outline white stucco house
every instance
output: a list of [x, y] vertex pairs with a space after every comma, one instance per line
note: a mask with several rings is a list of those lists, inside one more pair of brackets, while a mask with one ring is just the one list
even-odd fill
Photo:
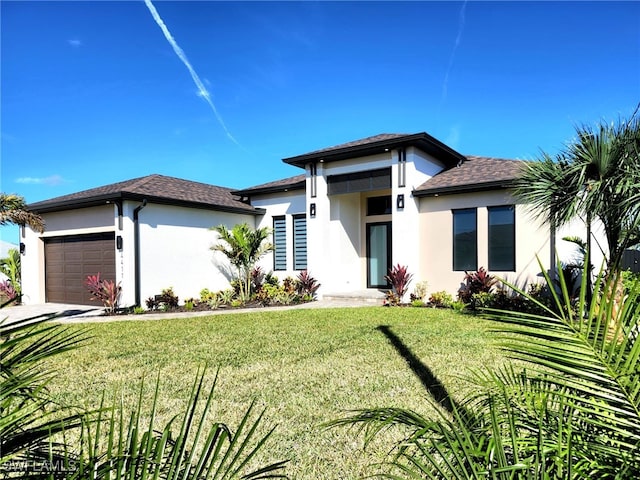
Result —
[[83, 282], [87, 275], [99, 273], [122, 284], [121, 306], [144, 305], [144, 300], [171, 286], [181, 299], [197, 297], [203, 287], [213, 291], [228, 288], [229, 273], [224, 259], [210, 250], [217, 237], [210, 227], [223, 224], [230, 228], [239, 223], [272, 228], [275, 251], [262, 260], [262, 267], [282, 279], [306, 269], [321, 283], [320, 296], [387, 289], [384, 277], [391, 265], [406, 265], [416, 281], [428, 281], [430, 291], [447, 290], [455, 296], [465, 272], [484, 267], [490, 272], [520, 285], [539, 279], [538, 256], [547, 269], [553, 262], [558, 237], [530, 217], [524, 206], [518, 203], [509, 188], [521, 169], [522, 161], [462, 155], [426, 133], [411, 134], [383, 134], [289, 158], [282, 161], [300, 169], [299, 175], [239, 190], [158, 175], [142, 177], [30, 204], [29, 208], [45, 217], [46, 231], [41, 234], [23, 227], [20, 241], [25, 244], [22, 262], [24, 303], [90, 303]]

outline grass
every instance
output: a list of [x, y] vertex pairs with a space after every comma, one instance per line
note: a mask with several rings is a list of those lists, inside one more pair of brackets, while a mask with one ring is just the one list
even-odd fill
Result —
[[382, 460], [390, 447], [383, 441], [363, 450], [362, 436], [346, 429], [323, 429], [321, 423], [346, 415], [345, 411], [364, 407], [391, 406], [410, 408], [423, 413], [430, 411], [429, 393], [379, 327], [385, 325], [455, 397], [460, 398], [468, 387], [463, 378], [469, 368], [481, 369], [499, 364], [504, 359], [491, 341], [486, 320], [445, 310], [406, 308], [364, 307], [366, 308], [277, 310], [184, 319], [125, 321], [85, 325], [73, 325], [68, 328], [89, 328], [91, 339], [87, 345], [56, 360], [60, 372], [51, 383], [52, 391], [61, 402], [91, 407], [99, 405], [101, 392], [117, 393], [127, 405], [134, 404], [142, 380], [149, 397], [156, 378], [160, 375], [162, 399], [158, 410], [164, 421], [181, 412], [198, 368], [208, 363], [212, 382], [217, 368], [219, 374], [213, 418], [234, 427], [253, 399], [266, 412], [264, 428], [278, 426], [262, 454], [262, 460], [291, 459], [286, 471], [294, 479], [354, 479], [373, 472], [365, 466]]

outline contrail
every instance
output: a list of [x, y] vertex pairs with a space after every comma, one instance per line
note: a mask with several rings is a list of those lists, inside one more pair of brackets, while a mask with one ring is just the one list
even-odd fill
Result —
[[443, 83], [441, 105], [443, 104], [446, 99], [449, 76], [453, 65], [456, 52], [461, 41], [462, 35], [464, 29], [465, 23], [465, 13], [467, 2], [467, 0], [465, 0], [461, 8], [459, 16], [459, 26], [457, 35], [453, 49], [450, 57], [448, 66], [445, 75]]
[[208, 91], [190, 63], [186, 55], [173, 37], [152, 3], [151, 0], [144, 0], [155, 21], [162, 31], [166, 39], [172, 47], [175, 53], [187, 68], [198, 90], [198, 95], [202, 97], [208, 103], [227, 136], [235, 143], [240, 146], [239, 142], [231, 135], [215, 106]]

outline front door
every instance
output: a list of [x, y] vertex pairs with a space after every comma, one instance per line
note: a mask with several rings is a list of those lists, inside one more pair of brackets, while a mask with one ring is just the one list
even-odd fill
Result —
[[367, 274], [367, 288], [389, 288], [389, 283], [384, 279], [391, 267], [391, 222], [382, 222], [378, 223], [368, 223], [366, 226]]

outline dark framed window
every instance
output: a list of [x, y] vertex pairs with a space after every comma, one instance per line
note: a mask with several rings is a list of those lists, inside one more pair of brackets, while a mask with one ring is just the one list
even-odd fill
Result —
[[452, 211], [453, 217], [453, 271], [477, 270], [477, 212], [475, 208], [470, 209], [461, 209]]
[[279, 216], [277, 217], [273, 217], [273, 235], [274, 257], [274, 271], [282, 270], [286, 270], [287, 266], [286, 255], [286, 220], [285, 216]]
[[488, 268], [492, 271], [515, 271], [515, 208], [512, 204], [505, 206], [488, 207]]
[[366, 215], [369, 216], [392, 214], [391, 197], [392, 196], [389, 195], [385, 196], [367, 197], [367, 211]]
[[293, 215], [293, 234], [294, 264], [294, 270], [307, 270], [307, 233], [306, 216], [303, 214]]

